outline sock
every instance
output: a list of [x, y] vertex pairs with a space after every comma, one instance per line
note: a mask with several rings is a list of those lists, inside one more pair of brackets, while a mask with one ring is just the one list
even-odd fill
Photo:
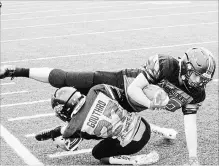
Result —
[[59, 126], [54, 129], [53, 130], [51, 133], [51, 135], [52, 139], [53, 139], [62, 135], [61, 132], [61, 126]]
[[15, 77], [29, 77], [29, 68], [17, 68], [16, 66], [16, 68], [13, 75]]

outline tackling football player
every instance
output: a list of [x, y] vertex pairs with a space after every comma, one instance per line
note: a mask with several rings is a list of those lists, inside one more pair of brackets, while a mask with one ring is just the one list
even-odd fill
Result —
[[51, 100], [52, 107], [55, 111], [56, 116], [60, 118], [60, 119], [68, 124], [64, 126], [59, 126], [53, 129], [52, 129], [38, 133], [35, 137], [38, 141], [44, 141], [52, 138], [57, 144], [64, 149], [71, 150], [72, 140], [74, 145], [74, 138], [93, 139], [97, 140], [102, 139], [92, 150], [92, 155], [97, 159], [107, 164], [151, 164], [158, 161], [159, 155], [154, 151], [147, 155], [129, 156], [123, 156], [137, 153], [145, 146], [149, 140], [151, 135], [151, 131], [149, 123], [144, 118], [139, 116], [137, 112], [128, 112], [120, 105], [118, 101], [121, 101], [122, 91], [115, 87], [104, 84], [100, 84], [91, 88], [86, 96], [83, 95], [73, 87], [64, 87], [57, 89]]
[[42, 82], [49, 83], [54, 87], [73, 86], [77, 88], [81, 93], [86, 94], [92, 86], [99, 84], [108, 84], [119, 88], [123, 90], [129, 104], [136, 112], [142, 111], [146, 108], [144, 107], [153, 109], [157, 107], [143, 94], [143, 88], [149, 84], [156, 84], [163, 88], [169, 96], [170, 100], [165, 109], [173, 112], [181, 108], [184, 115], [184, 127], [189, 155], [190, 161], [195, 164], [198, 164], [197, 149], [197, 137], [196, 114], [201, 104], [205, 99], [205, 88], [208, 82], [212, 81], [216, 66], [215, 60], [211, 52], [205, 48], [200, 47], [196, 48], [189, 48], [181, 58], [177, 59], [167, 55], [160, 54], [150, 57], [142, 68], [136, 69], [126, 69], [114, 72], [110, 71], [82, 72], [68, 72], [60, 69], [44, 68], [32, 68], [28, 69], [24, 68], [17, 68], [14, 66], [1, 66], [0, 78], [9, 77], [25, 77], [34, 79]]

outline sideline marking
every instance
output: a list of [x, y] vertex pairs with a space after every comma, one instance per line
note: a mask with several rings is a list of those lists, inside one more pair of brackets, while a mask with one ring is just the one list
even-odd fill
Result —
[[13, 121], [22, 120], [31, 119], [43, 117], [51, 116], [55, 116], [55, 113], [49, 113], [45, 114], [39, 114], [31, 116], [26, 116], [13, 118], [9, 118], [8, 121]]
[[0, 108], [9, 107], [17, 106], [22, 105], [28, 105], [33, 104], [46, 102], [50, 102], [51, 100], [52, 99], [49, 99], [45, 100], [41, 100], [29, 102], [18, 103], [12, 104], [0, 105]]
[[66, 55], [62, 56], [48, 57], [43, 58], [27, 59], [13, 61], [9, 61], [1, 62], [1, 64], [13, 63], [22, 62], [34, 61], [43, 60], [49, 60], [59, 58], [65, 58], [72, 57], [85, 56], [92, 55], [107, 54], [112, 53], [127, 52], [132, 51], [143, 50], [156, 49], [165, 48], [178, 47], [192, 45], [203, 44], [218, 43], [218, 41], [210, 41], [206, 42], [200, 42], [192, 43], [178, 44], [174, 45], [158, 46], [145, 47], [139, 48], [128, 49], [120, 50], [108, 51], [98, 52], [86, 53], [82, 54]]
[[31, 153], [29, 151], [24, 145], [22, 145], [20, 141], [15, 137], [5, 128], [1, 125], [1, 130], [0, 134], [1, 136], [10, 147], [16, 152], [18, 156], [20, 156], [27, 165], [32, 166], [42, 166], [45, 165], [41, 162]]
[[58, 152], [53, 154], [47, 155], [51, 158], [54, 158], [66, 156], [73, 155], [81, 154], [82, 153], [88, 153], [92, 152], [92, 149], [82, 149], [80, 150], [72, 151]]

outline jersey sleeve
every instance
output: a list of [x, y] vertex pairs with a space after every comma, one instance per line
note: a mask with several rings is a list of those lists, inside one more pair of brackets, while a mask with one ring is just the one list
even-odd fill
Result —
[[206, 96], [205, 89], [203, 88], [199, 89], [198, 88], [198, 93], [196, 90], [196, 93], [193, 93], [193, 100], [189, 103], [186, 105], [182, 107], [182, 111], [184, 115], [192, 114], [196, 114], [198, 110], [204, 101]]
[[159, 57], [158, 55], [154, 55], [154, 56], [149, 57], [145, 64], [144, 63], [143, 69], [144, 67], [143, 72], [144, 76], [146, 77], [149, 83], [155, 83], [158, 78], [159, 78], [161, 71], [160, 72], [161, 67], [159, 61]]
[[195, 104], [188, 104], [182, 107], [182, 111], [184, 115], [192, 114], [196, 114], [198, 110], [202, 103], [197, 103]]
[[142, 73], [143, 73], [146, 78], [150, 84], [156, 84], [162, 80], [163, 79], [170, 79], [172, 75], [176, 75], [174, 74], [176, 71], [176, 66], [175, 68], [176, 63], [174, 63], [173, 58], [170, 56], [165, 55], [161, 54], [159, 54], [149, 57], [145, 64], [144, 64]]

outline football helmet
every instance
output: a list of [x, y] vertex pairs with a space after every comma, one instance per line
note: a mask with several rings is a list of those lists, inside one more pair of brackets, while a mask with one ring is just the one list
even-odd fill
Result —
[[[206, 86], [207, 83], [212, 80], [215, 71], [216, 65], [216, 63], [213, 55], [210, 51], [205, 48], [201, 47], [196, 47], [198, 48], [191, 48], [186, 51], [184, 56], [181, 59], [181, 77], [183, 81], [183, 82], [186, 86], [187, 87], [191, 88], [192, 87], [202, 87]], [[194, 77], [199, 77], [198, 81], [196, 81], [192, 80], [191, 76], [192, 74], [196, 76]]]
[[56, 116], [65, 122], [69, 122], [74, 114], [76, 114], [81, 108], [84, 104], [86, 99], [87, 98], [83, 95], [73, 87], [63, 87], [61, 88], [56, 90], [54, 94], [51, 99], [51, 104], [53, 109], [54, 109]]

